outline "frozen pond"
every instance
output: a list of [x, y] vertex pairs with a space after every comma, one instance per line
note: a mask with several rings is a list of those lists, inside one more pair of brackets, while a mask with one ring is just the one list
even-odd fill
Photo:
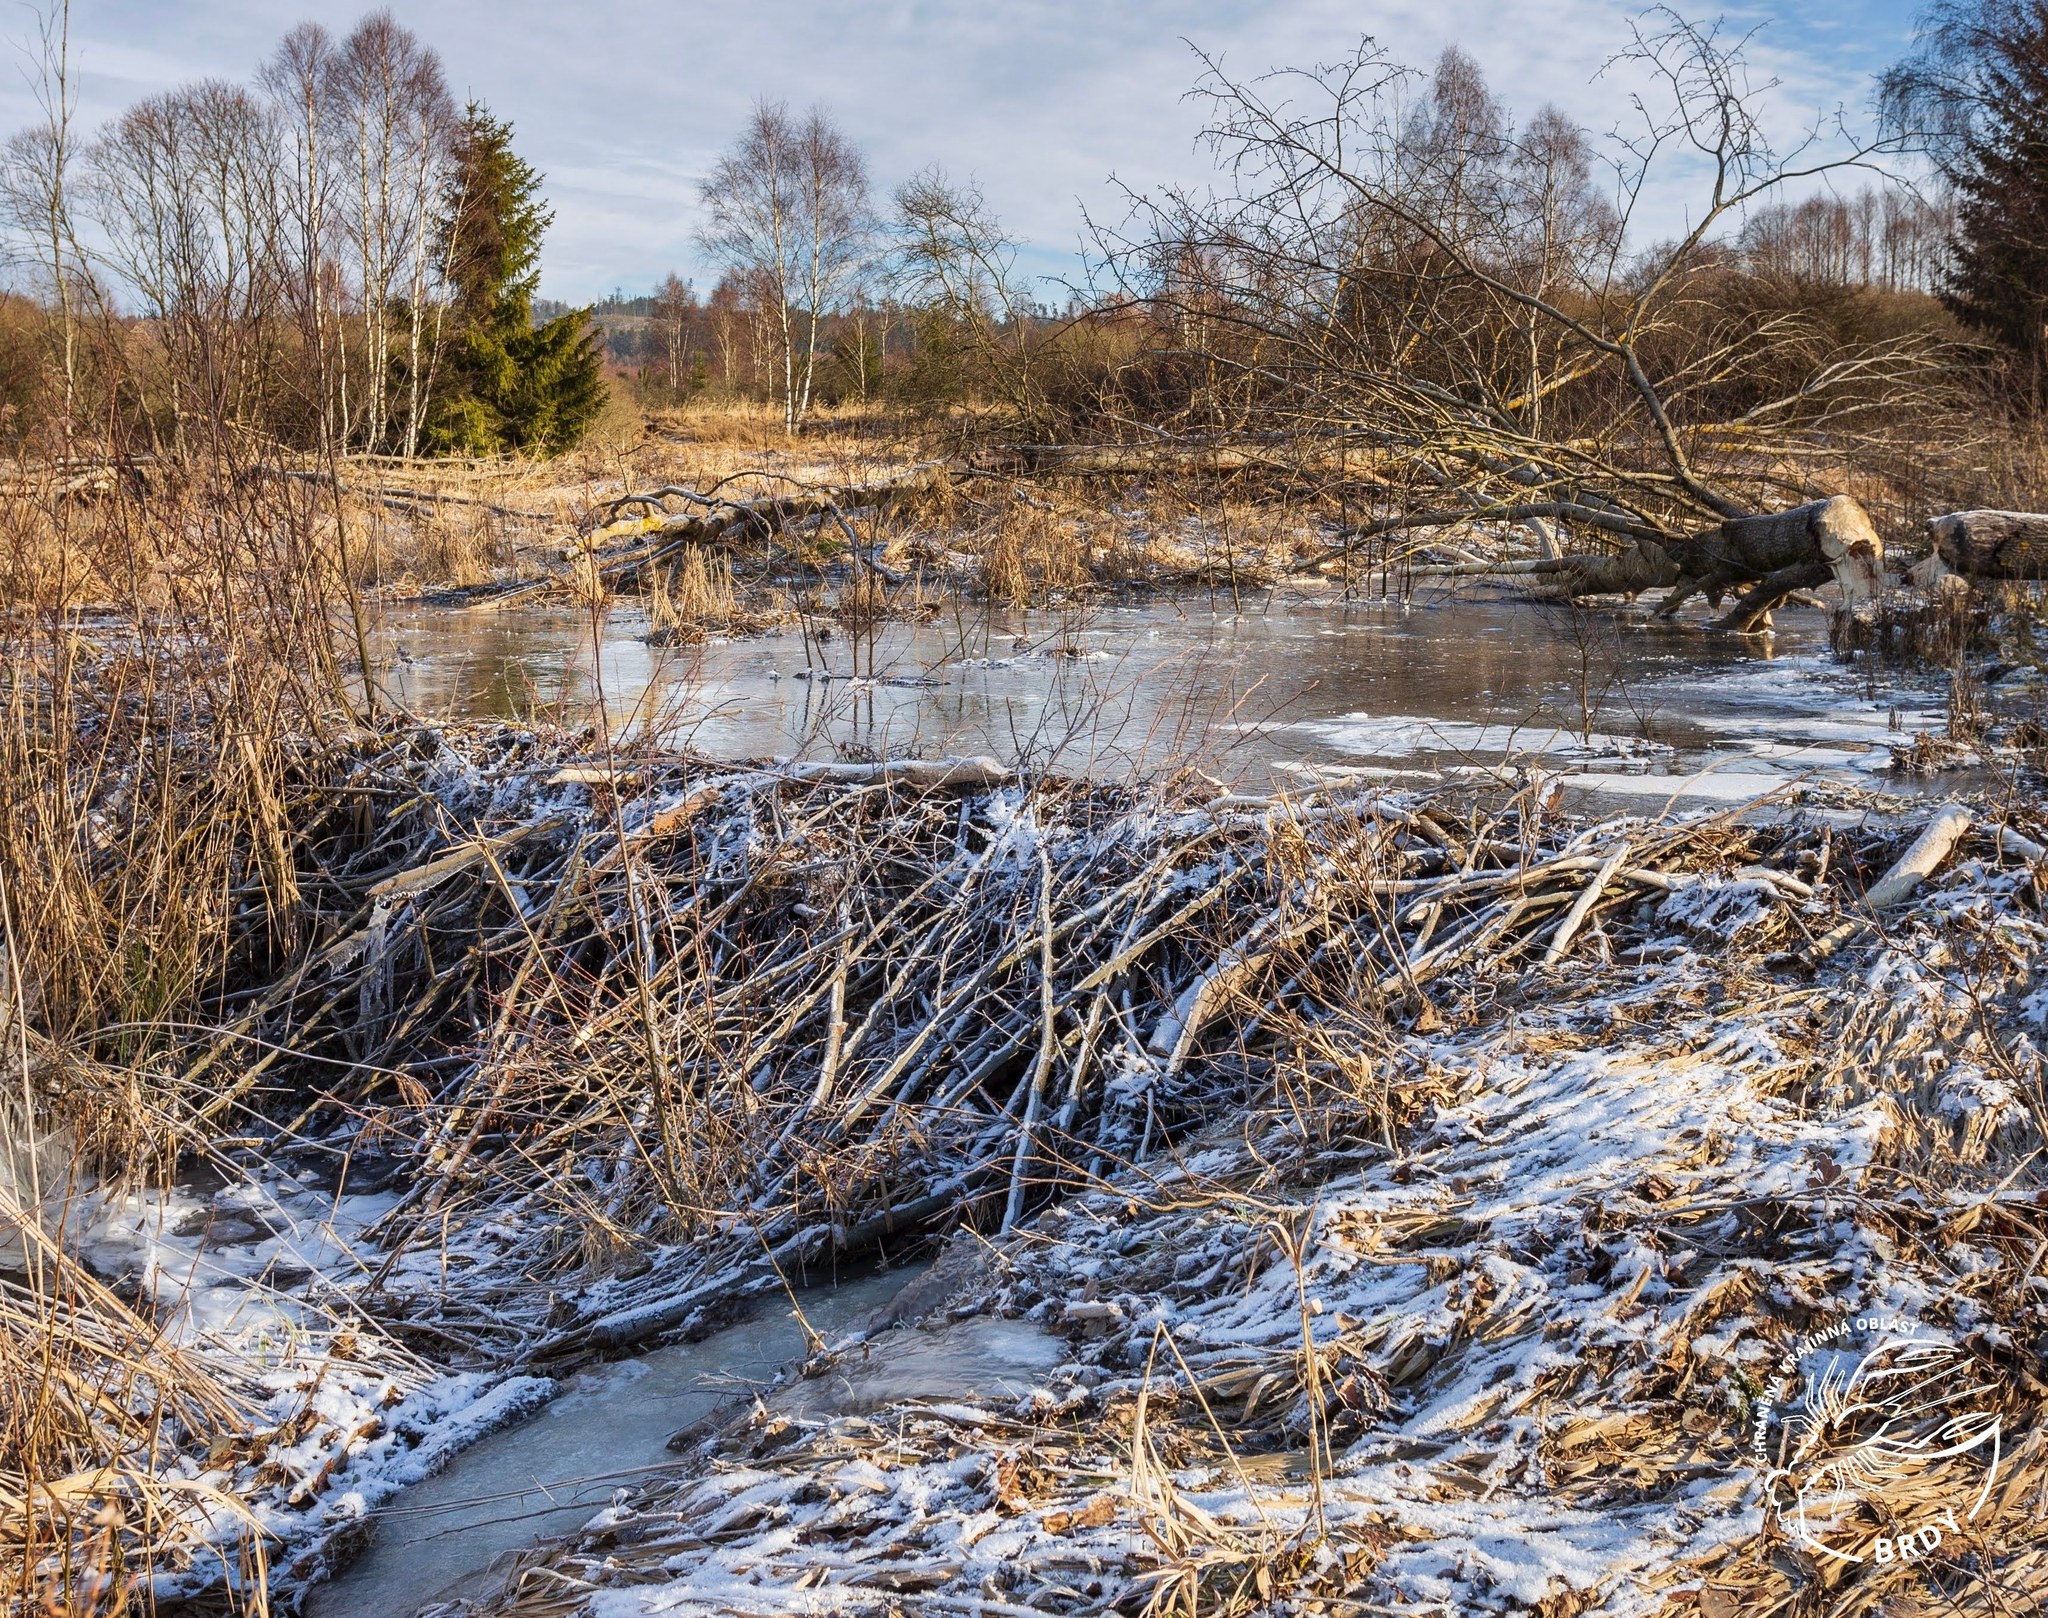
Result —
[[1200, 600], [1027, 613], [946, 613], [928, 623], [885, 625], [872, 649], [789, 630], [762, 637], [656, 650], [638, 609], [615, 606], [595, 625], [588, 613], [554, 608], [404, 611], [383, 620], [377, 650], [387, 691], [421, 713], [513, 716], [554, 704], [579, 716], [598, 693], [614, 729], [654, 723], [668, 739], [728, 757], [980, 753], [1106, 775], [1186, 761], [1247, 788], [1297, 784], [1331, 767], [1395, 771], [1539, 760], [1598, 795], [1643, 801], [1672, 793], [1738, 802], [1793, 777], [1821, 774], [1873, 785], [1894, 743], [1942, 723], [1941, 697], [1930, 690], [1880, 686], [1828, 656], [1823, 613], [1785, 609], [1774, 641], [1737, 640], [1604, 612], [1501, 602], [1274, 604], [1235, 612]]

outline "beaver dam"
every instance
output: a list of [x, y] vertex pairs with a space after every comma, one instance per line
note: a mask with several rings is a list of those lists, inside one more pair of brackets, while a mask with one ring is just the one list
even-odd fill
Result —
[[[78, 1611], [144, 1603], [401, 1612], [459, 1581], [437, 1613], [2021, 1611], [2043, 1586], [2048, 1491], [2048, 1101], [2043, 1089], [2048, 818], [2033, 795], [1917, 802], [1808, 782], [1738, 807], [1598, 818], [1566, 812], [1547, 777], [1480, 790], [1353, 781], [1254, 795], [1185, 774], [1134, 784], [1023, 772], [987, 757], [743, 765], [527, 724], [367, 727], [306, 752], [276, 785], [290, 839], [253, 860], [218, 1001], [177, 1040], [62, 1059], [67, 1094], [104, 1097], [147, 1069], [167, 1090], [201, 1167], [91, 1191], [68, 1170], [80, 1141], [53, 1134], [14, 1171], [56, 1211], [21, 1227], [5, 1293], [12, 1399], [31, 1385], [20, 1353], [62, 1313], [61, 1446], [3, 1483], [14, 1597], [65, 1579]], [[485, 1434], [455, 1505], [513, 1518], [580, 1501], [554, 1541], [483, 1566], [522, 1534], [428, 1552], [437, 1506], [407, 1494]], [[603, 1409], [603, 1451], [563, 1449], [580, 1397]], [[720, 1363], [732, 1323], [788, 1318], [789, 1327]], [[722, 1367], [733, 1399], [672, 1403]], [[317, 1588], [371, 1545], [353, 1585]], [[31, 1065], [60, 1059], [17, 1023]]]

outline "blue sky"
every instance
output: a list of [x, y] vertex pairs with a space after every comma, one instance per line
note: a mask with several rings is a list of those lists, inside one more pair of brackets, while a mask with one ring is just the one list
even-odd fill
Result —
[[[826, 106], [868, 152], [881, 191], [931, 161], [979, 181], [993, 209], [1031, 247], [1030, 268], [1059, 274], [1073, 265], [1083, 209], [1116, 211], [1110, 175], [1134, 185], [1200, 180], [1207, 167], [1193, 146], [1198, 114], [1181, 99], [1197, 70], [1189, 40], [1243, 73], [1334, 58], [1369, 32], [1397, 58], [1424, 66], [1450, 42], [1477, 57], [1498, 94], [1523, 113], [1553, 99], [1592, 130], [1609, 129], [1624, 110], [1624, 85], [1600, 70], [1640, 6], [1605, 0], [1267, 0], [764, 0], [713, 5], [702, 0], [398, 0], [396, 15], [442, 53], [457, 95], [478, 95], [517, 125], [521, 150], [545, 172], [558, 219], [544, 256], [543, 292], [582, 301], [617, 287], [642, 291], [671, 268], [703, 278], [694, 247], [697, 179], [761, 94]], [[73, 49], [81, 84], [80, 120], [90, 128], [137, 97], [198, 76], [246, 77], [289, 24], [311, 16], [342, 32], [368, 7], [357, 0], [73, 0]], [[1735, 26], [1763, 25], [1754, 52], [1760, 72], [1783, 81], [1772, 96], [1774, 116], [1787, 131], [1818, 110], [1866, 104], [1871, 77], [1907, 49], [1918, 0], [1812, 0], [1796, 5], [1751, 2], [1724, 8]], [[32, 113], [20, 73], [0, 83], [0, 121], [13, 128]], [[1684, 218], [1684, 186], [1672, 185], [1653, 198], [1653, 226], [1667, 230]], [[19, 5], [4, 31], [25, 42], [33, 14]]]

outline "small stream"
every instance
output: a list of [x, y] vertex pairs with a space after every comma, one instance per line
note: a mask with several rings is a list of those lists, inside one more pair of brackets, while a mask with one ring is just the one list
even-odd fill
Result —
[[[492, 1434], [457, 1454], [444, 1470], [405, 1491], [372, 1515], [369, 1545], [337, 1578], [310, 1591], [303, 1611], [311, 1618], [400, 1618], [431, 1602], [479, 1594], [493, 1582], [492, 1563], [539, 1541], [573, 1531], [609, 1502], [615, 1490], [647, 1481], [653, 1471], [676, 1464], [666, 1440], [730, 1400], [771, 1379], [783, 1364], [805, 1353], [805, 1339], [787, 1298], [762, 1302], [751, 1317], [694, 1343], [679, 1344], [579, 1372], [532, 1419]], [[827, 1337], [857, 1326], [898, 1292], [914, 1272], [899, 1270], [841, 1283], [800, 1288], [795, 1301], [813, 1330]]]
[[1628, 615], [1513, 602], [1261, 602], [1234, 610], [1224, 597], [1059, 611], [944, 613], [930, 622], [885, 624], [872, 648], [786, 632], [658, 650], [637, 607], [613, 606], [598, 622], [571, 608], [409, 609], [382, 619], [376, 652], [387, 691], [422, 714], [517, 717], [546, 704], [580, 716], [598, 696], [614, 730], [653, 728], [667, 740], [729, 758], [979, 754], [1100, 776], [1189, 762], [1250, 791], [1300, 785], [1329, 772], [1377, 775], [1538, 759], [1589, 795], [1652, 809], [1669, 795], [1742, 802], [1800, 775], [1877, 785], [1892, 745], [1943, 722], [1942, 697], [1930, 688], [1882, 684], [1831, 659], [1819, 610], [1787, 608], [1772, 640], [1740, 640]]

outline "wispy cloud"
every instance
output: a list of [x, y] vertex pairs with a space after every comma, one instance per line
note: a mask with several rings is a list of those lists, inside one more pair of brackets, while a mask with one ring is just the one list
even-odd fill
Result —
[[[880, 0], [755, 0], [741, 4], [662, 0], [414, 0], [393, 9], [442, 53], [458, 95], [478, 95], [517, 125], [523, 150], [545, 172], [558, 219], [545, 251], [545, 290], [576, 299], [650, 284], [671, 268], [696, 273], [696, 182], [759, 96], [826, 105], [867, 150], [884, 188], [932, 161], [979, 180], [998, 215], [1032, 246], [1032, 267], [1050, 271], [1072, 263], [1083, 210], [1117, 210], [1111, 177], [1134, 187], [1201, 180], [1208, 166], [1195, 144], [1202, 116], [1184, 94], [1200, 70], [1191, 42], [1245, 75], [1339, 57], [1368, 30], [1397, 58], [1425, 66], [1448, 43], [1473, 53], [1507, 102], [1525, 111], [1552, 100], [1596, 131], [1627, 117], [1625, 81], [1600, 73], [1638, 8], [1611, 0], [1392, 0], [1366, 8], [1344, 0]], [[365, 7], [322, 0], [292, 8], [267, 0], [74, 0], [74, 50], [82, 71], [81, 117], [94, 124], [139, 95], [198, 75], [247, 76], [288, 24], [304, 14], [345, 30]], [[1911, 0], [1787, 0], [1732, 8], [1737, 26], [1765, 25], [1752, 51], [1762, 73], [1780, 80], [1774, 114], [1789, 131], [1814, 110], [1865, 100], [1870, 74], [1901, 54], [1910, 33]], [[0, 120], [24, 122], [32, 105], [18, 76], [0, 85]], [[1675, 223], [1685, 206], [1675, 191], [1655, 203]]]

